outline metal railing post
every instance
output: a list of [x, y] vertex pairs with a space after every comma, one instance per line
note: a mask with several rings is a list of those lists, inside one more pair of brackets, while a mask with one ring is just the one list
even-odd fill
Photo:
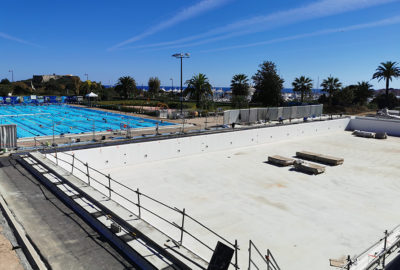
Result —
[[111, 178], [109, 173], [108, 176], [108, 183], [109, 189], [108, 187], [109, 191], [109, 197], [111, 200]]
[[385, 260], [386, 254], [385, 254], [387, 246], [387, 240], [388, 232], [389, 231], [385, 230], [384, 245], [384, 251], [382, 261], [382, 266], [384, 270], [385, 266]]
[[347, 258], [348, 263], [347, 266], [347, 270], [350, 270], [351, 263], [351, 259], [349, 254]]
[[141, 213], [140, 198], [140, 192], [138, 187], [137, 189], [137, 193], [138, 207], [138, 213], [140, 219], [141, 217]]
[[73, 174], [74, 167], [75, 155], [76, 154], [72, 154], [72, 161], [71, 168], [72, 166], [71, 170], [71, 174]]
[[235, 247], [234, 245], [235, 249], [235, 268], [236, 270], [239, 269], [238, 264], [238, 242], [236, 238], [235, 240]]
[[184, 229], [185, 213], [185, 208], [183, 208], [182, 215], [182, 219], [181, 230], [180, 243], [182, 246], [183, 242]]
[[252, 269], [251, 268], [251, 240], [249, 240], [249, 250], [248, 248], [249, 255], [249, 259], [248, 270]]
[[90, 181], [89, 168], [87, 161], [86, 163], [87, 171], [88, 184], [90, 187]]
[[56, 147], [54, 147], [55, 153], [56, 163], [58, 166], [58, 156]]

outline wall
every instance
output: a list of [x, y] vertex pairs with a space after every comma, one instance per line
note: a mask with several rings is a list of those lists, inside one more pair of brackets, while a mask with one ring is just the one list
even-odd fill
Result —
[[383, 119], [368, 117], [352, 117], [349, 124], [347, 128], [347, 130], [359, 130], [373, 132], [385, 132], [389, 135], [394, 136], [400, 136], [400, 122], [399, 120], [391, 119]]
[[350, 118], [325, 121], [320, 121], [289, 125], [277, 126], [246, 130], [239, 130], [232, 132], [227, 132], [214, 134], [184, 137], [157, 141], [102, 147], [72, 151], [78, 159], [89, 163], [90, 166], [100, 169], [117, 167], [125, 165], [139, 164], [145, 162], [160, 160], [196, 154], [230, 149], [268, 143], [300, 137], [312, 136], [319, 134], [324, 134], [335, 131], [344, 131], [348, 125]]

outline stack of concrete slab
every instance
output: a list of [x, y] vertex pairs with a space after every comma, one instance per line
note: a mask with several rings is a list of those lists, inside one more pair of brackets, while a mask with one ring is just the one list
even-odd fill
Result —
[[356, 130], [353, 132], [353, 136], [354, 135], [358, 137], [371, 138], [375, 138], [375, 133], [373, 132], [362, 131], [360, 130]]
[[381, 139], [387, 139], [387, 133], [385, 132], [371, 132], [359, 130], [355, 130], [352, 134], [358, 137], [370, 138]]
[[387, 139], [387, 133], [385, 132], [378, 132], [375, 134], [375, 138], [378, 139]]
[[320, 163], [329, 165], [334, 166], [343, 164], [344, 160], [343, 158], [339, 158], [331, 156], [314, 153], [306, 151], [299, 151], [301, 152], [296, 152], [296, 156], [303, 159], [313, 161]]
[[293, 165], [293, 169], [310, 174], [315, 174], [313, 175], [319, 174], [325, 172], [325, 167], [318, 165], [310, 163], [305, 163], [304, 161], [300, 160], [296, 160], [292, 158], [289, 158], [278, 155], [268, 156], [268, 161], [269, 163], [283, 167]]
[[325, 173], [325, 167], [323, 166], [318, 165], [310, 163], [307, 163], [300, 160], [296, 160], [293, 165], [296, 170], [311, 174], [315, 174], [314, 175], [323, 173], [324, 171]]
[[273, 156], [269, 156], [268, 158], [268, 162], [270, 162], [272, 164], [280, 166], [286, 166], [293, 165], [295, 161], [295, 160], [291, 158], [287, 158], [279, 155], [275, 155]]

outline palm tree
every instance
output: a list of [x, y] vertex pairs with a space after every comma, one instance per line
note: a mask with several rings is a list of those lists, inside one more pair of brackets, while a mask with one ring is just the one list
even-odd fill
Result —
[[186, 81], [187, 87], [185, 90], [185, 95], [189, 95], [190, 97], [191, 98], [196, 100], [196, 107], [199, 108], [200, 106], [200, 102], [206, 99], [207, 95], [212, 95], [211, 86], [208, 79], [205, 74], [199, 73], [198, 75], [194, 75], [191, 79]]
[[231, 84], [232, 98], [232, 102], [234, 106], [239, 108], [248, 106], [248, 99], [250, 86], [248, 77], [244, 74], [237, 74], [232, 77]]
[[370, 82], [364, 81], [360, 82], [359, 81], [354, 90], [355, 102], [360, 103], [358, 104], [363, 105], [367, 102], [368, 98], [372, 97], [373, 95], [374, 90], [372, 90], [372, 85], [368, 83]]
[[300, 77], [295, 79], [292, 84], [294, 93], [295, 92], [300, 92], [301, 94], [301, 103], [303, 103], [304, 97], [305, 94], [310, 95], [311, 93], [312, 88], [313, 84], [312, 83], [312, 79], [308, 77], [302, 76]]
[[386, 102], [388, 102], [389, 88], [389, 82], [393, 80], [391, 79], [394, 78], [400, 77], [400, 68], [398, 67], [396, 62], [388, 61], [386, 62], [382, 62], [378, 67], [373, 75], [372, 79], [378, 79], [379, 82], [383, 79], [387, 80], [386, 81], [386, 93], [385, 91], [386, 97]]
[[326, 79], [324, 79], [321, 85], [323, 89], [321, 90], [329, 94], [329, 105], [331, 105], [332, 97], [337, 91], [339, 91], [342, 85], [342, 83], [340, 83], [338, 78], [335, 78], [331, 76]]
[[243, 96], [247, 98], [247, 97], [249, 93], [249, 87], [250, 89], [249, 81], [248, 77], [244, 74], [237, 74], [235, 75], [234, 75], [231, 81], [231, 87], [232, 95], [235, 96]]
[[126, 99], [128, 99], [136, 90], [136, 84], [135, 79], [129, 76], [123, 76], [118, 79], [118, 82], [115, 88], [116, 91]]

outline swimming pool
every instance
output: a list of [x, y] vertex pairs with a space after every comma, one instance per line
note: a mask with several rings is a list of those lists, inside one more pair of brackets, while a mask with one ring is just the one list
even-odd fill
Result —
[[7, 105], [5, 106], [0, 106], [0, 124], [17, 124], [17, 137], [22, 138], [42, 136], [49, 136], [53, 135], [53, 124], [54, 126], [54, 135], [78, 134], [91, 132], [110, 131], [132, 128], [144, 128], [155, 127], [158, 122], [159, 127], [173, 125], [173, 123], [163, 122], [155, 120], [131, 116], [91, 109], [84, 108], [65, 105], [45, 105], [41, 106], [29, 105]]

